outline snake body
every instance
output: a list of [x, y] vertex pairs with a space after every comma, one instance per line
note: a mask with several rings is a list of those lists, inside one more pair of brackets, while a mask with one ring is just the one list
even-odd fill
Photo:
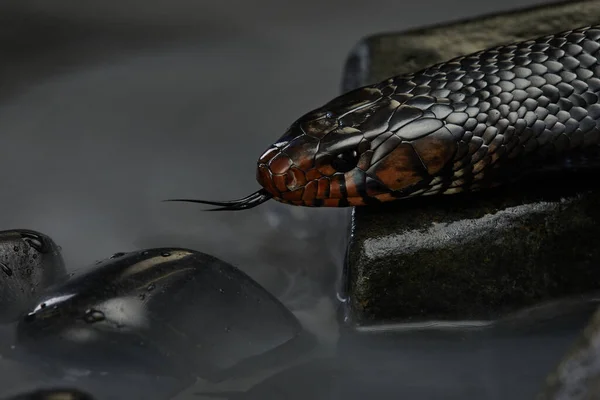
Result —
[[499, 46], [456, 58], [408, 75], [399, 76], [351, 91], [300, 117], [258, 160], [257, 179], [263, 188], [246, 198], [225, 202], [183, 200], [217, 205], [230, 210], [251, 208], [271, 198], [291, 205], [336, 207], [368, 205], [410, 197], [475, 191], [507, 183], [527, 171], [549, 168], [567, 169], [579, 165], [589, 165], [599, 159], [600, 138], [600, 25], [580, 28], [521, 42]]

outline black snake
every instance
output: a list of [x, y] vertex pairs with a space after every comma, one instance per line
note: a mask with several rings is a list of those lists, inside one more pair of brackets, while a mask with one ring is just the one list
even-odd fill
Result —
[[337, 207], [370, 205], [408, 197], [456, 193], [498, 186], [517, 178], [527, 171], [556, 168], [561, 169], [593, 164], [600, 149], [600, 25], [580, 28], [517, 43], [494, 47], [432, 66], [411, 74], [394, 77], [346, 93], [297, 119], [279, 139], [259, 157], [257, 169], [257, 180], [263, 188], [243, 199], [225, 202], [179, 199], [174, 201], [189, 201], [220, 206], [219, 210], [238, 210], [251, 208], [271, 198], [291, 205]]

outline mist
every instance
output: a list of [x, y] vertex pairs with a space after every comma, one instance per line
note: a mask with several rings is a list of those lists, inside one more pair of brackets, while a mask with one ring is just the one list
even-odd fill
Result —
[[312, 209], [286, 206], [272, 201], [253, 209], [231, 213], [208, 213], [200, 205], [161, 202], [169, 197], [226, 200], [240, 198], [258, 189], [255, 174], [256, 159], [295, 119], [339, 94], [345, 58], [354, 45], [367, 34], [404, 30], [543, 3], [548, 1], [516, 0], [489, 2], [470, 0], [413, 2], [396, 0], [323, 2], [258, 0], [252, 1], [125, 0], [96, 2], [19, 0], [4, 2], [0, 8], [0, 53], [2, 57], [0, 102], [1, 166], [1, 229], [32, 228], [51, 236], [61, 247], [68, 270], [84, 268], [114, 253], [161, 246], [185, 247], [211, 254], [241, 269], [279, 298], [328, 349], [336, 345], [340, 333], [336, 321], [336, 292], [344, 257], [350, 209]]

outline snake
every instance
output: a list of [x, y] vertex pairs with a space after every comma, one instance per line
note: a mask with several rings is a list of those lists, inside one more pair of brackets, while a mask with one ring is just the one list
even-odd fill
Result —
[[269, 146], [258, 158], [256, 176], [260, 189], [246, 197], [229, 201], [182, 199], [168, 199], [219, 206], [211, 210], [246, 210], [272, 199], [285, 204], [312, 207], [341, 207], [370, 206], [413, 197], [473, 192], [508, 184], [537, 171], [575, 170], [580, 167], [598, 166], [600, 145], [600, 25], [590, 25], [532, 39], [495, 46], [430, 66], [413, 73], [396, 76], [351, 90], [306, 113], [292, 123], [282, 136]]

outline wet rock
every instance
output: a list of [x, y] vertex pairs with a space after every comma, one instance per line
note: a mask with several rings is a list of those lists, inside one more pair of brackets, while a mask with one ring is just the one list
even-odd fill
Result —
[[47, 235], [31, 230], [12, 230], [0, 231], [0, 323], [5, 323], [15, 321], [25, 312], [26, 308], [42, 290], [51, 285], [66, 279], [67, 275], [59, 247]]
[[334, 399], [363, 400], [368, 398], [387, 399], [409, 398], [413, 400], [438, 399], [501, 399], [528, 400], [533, 398], [550, 366], [558, 360], [600, 303], [597, 295], [583, 298], [578, 297], [542, 304], [508, 315], [501, 320], [440, 326], [434, 324], [368, 327], [363, 329], [360, 335], [344, 335], [338, 345], [336, 357], [317, 357], [286, 369], [263, 380], [246, 390], [207, 390], [197, 389], [189, 393], [199, 399], [256, 400], [275, 398], [294, 399]]
[[556, 368], [547, 378], [545, 386], [536, 399], [540, 400], [560, 399], [565, 400], [579, 400], [600, 398], [600, 308], [591, 318], [589, 323]]
[[336, 398], [358, 400], [370, 397], [382, 399], [408, 398], [412, 400], [431, 399], [528, 400], [534, 398], [545, 376], [560, 359], [599, 305], [598, 294], [584, 297], [575, 297], [541, 304], [509, 314], [502, 319], [491, 321], [431, 321], [420, 323], [409, 323], [352, 327], [352, 334], [343, 334], [338, 347], [339, 356], [338, 361], [345, 369], [342, 382], [338, 382]]
[[18, 345], [39, 357], [45, 357], [52, 366], [57, 362], [68, 367], [115, 373], [145, 373], [167, 376], [196, 377], [216, 380], [276, 363], [310, 345], [310, 338], [304, 338], [300, 325], [290, 312], [265, 290], [236, 268], [209, 255], [181, 248], [159, 248], [127, 253], [118, 253], [91, 268], [74, 275], [68, 281], [45, 292], [18, 326]]
[[50, 389], [41, 389], [19, 394], [9, 397], [3, 399], [5, 400], [94, 400], [94, 397], [87, 393], [76, 389], [68, 388], [52, 388]]
[[347, 58], [342, 81], [342, 90], [347, 91], [353, 88], [381, 81], [391, 76], [410, 73], [433, 64], [499, 44], [519, 41], [565, 30], [571, 27], [597, 24], [600, 16], [600, 4], [594, 1], [578, 0], [574, 1], [559, 1], [539, 6], [478, 17], [471, 19], [401, 32], [380, 33], [368, 36], [358, 42]]
[[[350, 326], [378, 324], [387, 321], [403, 322], [425, 320], [492, 319], [540, 302], [600, 289], [600, 250], [594, 241], [600, 232], [599, 191], [594, 174], [578, 174], [536, 179], [535, 184], [523, 184], [481, 193], [408, 200], [380, 207], [359, 207], [354, 210], [352, 236], [349, 244], [342, 297], [346, 299], [343, 317]], [[563, 3], [407, 32], [370, 36], [359, 43], [348, 58], [343, 85], [345, 91], [399, 74], [411, 72], [435, 63], [502, 43], [525, 39], [596, 22], [600, 17], [600, 2], [577, 1]]]
[[[175, 244], [180, 247], [196, 249], [210, 249], [211, 254], [238, 266], [254, 280], [275, 296], [292, 312], [311, 310], [324, 295], [337, 302], [335, 292], [331, 290], [339, 278], [345, 252], [351, 209], [305, 209], [268, 202], [249, 213], [226, 213], [210, 214], [211, 222], [215, 227], [209, 232], [182, 229], [178, 231], [158, 233], [161, 229], [148, 229], [148, 234], [139, 238], [134, 244], [139, 248], [149, 248]], [[197, 207], [165, 207], [164, 213], [175, 213], [168, 220], [188, 219], [191, 214], [180, 214], [191, 211], [198, 212]], [[237, 239], [232, 247], [232, 231]]]

